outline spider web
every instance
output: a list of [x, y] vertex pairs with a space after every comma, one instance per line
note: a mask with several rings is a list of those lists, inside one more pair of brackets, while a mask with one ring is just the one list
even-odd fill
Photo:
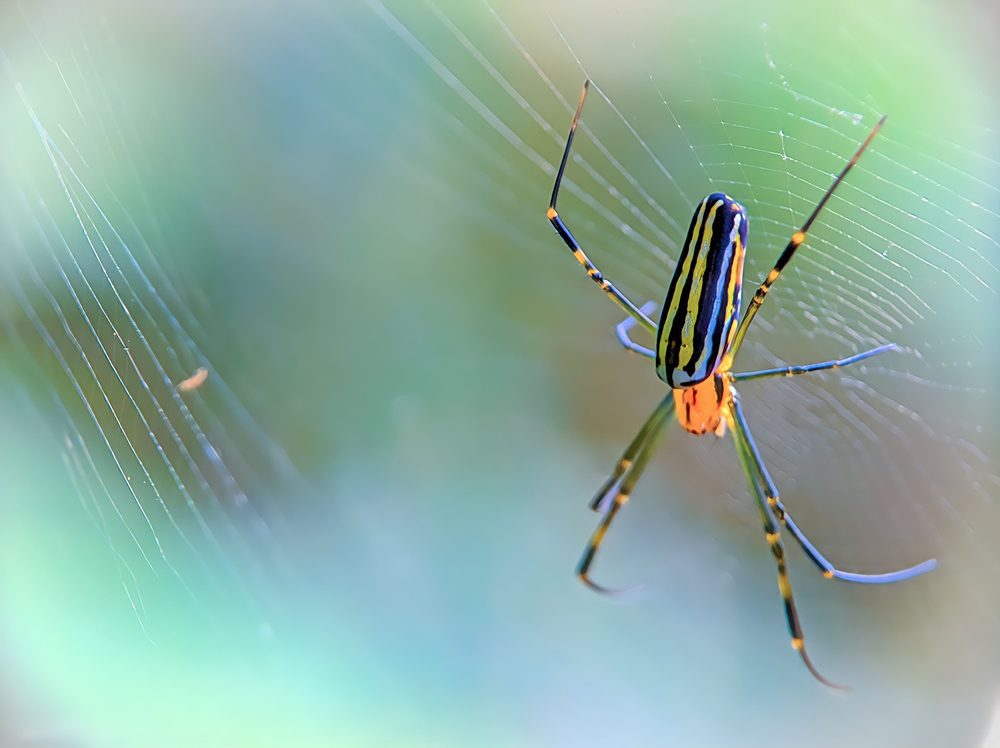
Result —
[[[856, 568], [888, 569], [936, 554], [951, 588], [936, 604], [962, 610], [961, 620], [925, 616], [927, 601], [907, 597], [905, 627], [924, 646], [932, 646], [943, 629], [958, 637], [993, 638], [999, 559], [993, 540], [997, 531], [997, 401], [991, 372], [1000, 287], [997, 196], [998, 154], [986, 73], [980, 85], [954, 86], [975, 77], [982, 64], [974, 47], [964, 56], [944, 54], [940, 67], [900, 79], [899, 70], [923, 70], [920, 54], [945, 42], [927, 31], [936, 21], [913, 17], [913, 28], [887, 35], [881, 18], [860, 7], [828, 20], [834, 30], [822, 44], [794, 32], [817, 19], [780, 16], [777, 5], [733, 21], [739, 32], [706, 34], [700, 25], [719, 20], [690, 9], [577, 9], [555, 3], [530, 16], [492, 2], [468, 14], [432, 1], [415, 10], [374, 0], [369, 5], [387, 28], [437, 80], [425, 97], [463, 122], [450, 127], [470, 173], [490, 173], [490, 187], [480, 190], [500, 218], [519, 228], [543, 209], [581, 81], [595, 81], [569, 167], [560, 212], [599, 267], [637, 302], [661, 299], [696, 201], [711, 190], [724, 189], [747, 206], [751, 219], [746, 299], [839, 170], [881, 115], [890, 112], [889, 123], [829, 204], [755, 323], [736, 369], [747, 370], [829, 359], [892, 341], [903, 351], [827, 375], [741, 387], [765, 459], [786, 496], [794, 496], [794, 513], [816, 542]], [[740, 476], [719, 466], [719, 450], [706, 441], [673, 449], [666, 471], [680, 499], [727, 494], [745, 505]], [[519, 246], [510, 256], [526, 273], [561, 252], [565, 276], [581, 275], [555, 237], [548, 248], [512, 229], [497, 229]], [[560, 371], [571, 401], [592, 402], [593, 379], [579, 375], [594, 359], [569, 352], [564, 338], [557, 350], [573, 362]], [[578, 346], [612, 348], [611, 335], [568, 323]], [[619, 435], [600, 452], [608, 464], [624, 443]], [[564, 304], [572, 286], [569, 279], [552, 305]], [[417, 75], [393, 70], [385, 74], [396, 81]]]
[[[737, 65], [714, 67], [712, 51], [681, 42], [673, 54], [688, 61], [682, 77], [671, 71], [670, 60], [649, 71], [650, 41], [629, 13], [610, 13], [616, 36], [635, 40], [626, 60], [610, 60], [590, 38], [599, 22], [551, 9], [544, 23], [536, 17], [516, 28], [496, 7], [486, 4], [488, 20], [464, 29], [458, 16], [431, 2], [422, 7], [441, 25], [414, 35], [403, 12], [373, 1], [372, 10], [434, 75], [465, 121], [481, 118], [494, 131], [493, 143], [475, 142], [482, 171], [492, 173], [496, 193], [536, 211], [557, 162], [580, 82], [586, 75], [597, 81], [570, 165], [565, 214], [601, 267], [639, 302], [662, 296], [695, 202], [711, 189], [725, 189], [749, 206], [753, 231], [746, 273], [748, 294], [878, 117], [905, 93], [885, 91], [886, 70], [860, 76], [850, 62], [864, 46], [863, 36], [840, 34], [841, 46], [812, 54], [806, 42], [760, 23], [747, 25]], [[990, 511], [999, 483], [990, 451], [997, 434], [982, 414], [995, 401], [988, 372], [998, 295], [996, 154], [992, 130], [970, 117], [912, 124], [913, 117], [891, 122], [831, 202], [756, 324], [737, 368], [745, 370], [830, 358], [892, 341], [904, 352], [835, 374], [752, 387], [754, 419], [769, 446], [766, 457], [788, 486], [802, 457], [824, 448], [839, 454], [824, 462], [867, 466], [895, 486], [875, 508], [853, 507], [865, 513], [886, 511], [885, 502], [899, 501], [931, 535], [956, 526], [978, 546], [973, 518]], [[505, 182], [513, 168], [495, 169], [510, 156], [538, 174], [539, 185], [526, 200]], [[948, 111], [988, 111], [988, 103], [972, 91], [939, 108]], [[605, 66], [624, 79], [621, 95], [600, 87]], [[828, 72], [826, 81], [807, 68], [786, 66], [783, 60], [806, 60]], [[995, 553], [984, 547], [990, 568], [997, 570]], [[891, 52], [906, 55], [899, 43]]]
[[[262, 430], [212, 363], [203, 330], [164, 247], [170, 242], [142, 179], [133, 124], [127, 120], [115, 78], [96, 74], [106, 59], [92, 51], [85, 36], [68, 43], [53, 57], [36, 34], [35, 41], [47, 64], [31, 71], [49, 78], [39, 87], [49, 93], [55, 78], [59, 95], [37, 107], [9, 56], [1, 56], [9, 148], [2, 163], [7, 198], [0, 216], [4, 238], [4, 349], [16, 383], [36, 398], [61, 446], [63, 464], [85, 512], [108, 547], [126, 597], [141, 627], [153, 638], [168, 636], [162, 607], [177, 604], [178, 597], [209, 616], [206, 600], [222, 611], [221, 599], [252, 621], [267, 621], [258, 595], [272, 573], [287, 566], [287, 558], [272, 536], [283, 520], [263, 499], [277, 486], [298, 491], [302, 481], [284, 453]], [[151, 587], [159, 592], [152, 616], [143, 600]]]
[[[339, 189], [353, 175], [375, 173], [366, 201], [378, 207], [386, 183], [400, 177], [420, 191], [387, 203], [386, 212], [409, 203], [450, 223], [381, 237], [395, 246], [441, 247], [442, 285], [470, 286], [496, 303], [467, 333], [488, 334], [523, 368], [541, 364], [562, 387], [574, 439], [599, 468], [612, 461], [659, 391], [648, 367], [616, 350], [611, 330], [619, 314], [591, 288], [541, 217], [583, 77], [595, 80], [559, 207], [597, 265], [638, 303], [663, 296], [694, 205], [711, 190], [724, 189], [745, 204], [751, 217], [745, 298], [873, 124], [888, 111], [888, 124], [830, 203], [758, 316], [737, 365], [742, 370], [829, 359], [893, 341], [903, 350], [849, 369], [791, 380], [749, 383], [740, 389], [764, 457], [799, 523], [832, 559], [849, 559], [851, 570], [883, 570], [937, 556], [937, 592], [908, 588], [873, 606], [888, 629], [902, 629], [910, 651], [937, 650], [941, 637], [983, 642], [952, 665], [935, 664], [941, 680], [957, 673], [992, 693], [998, 574], [995, 354], [1000, 284], [1000, 183], [990, 58], [974, 35], [964, 51], [937, 29], [937, 11], [902, 6], [887, 34], [888, 9], [851, 8], [845, 18], [774, 4], [715, 18], [699, 7], [587, 9], [556, 1], [527, 11], [516, 3], [368, 2], [339, 12], [289, 5], [292, 69], [319, 67], [334, 92], [362, 73], [376, 99], [333, 100], [304, 111], [335, 133], [332, 148], [385, 159], [333, 177]], [[15, 15], [19, 44], [5, 43], [1, 68], [6, 142], [0, 161], [4, 344], [9, 377], [55, 431], [62, 464], [109, 555], [136, 618], [158, 640], [170, 624], [156, 593], [167, 584], [194, 600], [233, 599], [242, 615], [259, 621], [260, 581], [288, 563], [283, 500], [301, 484], [284, 454], [230, 388], [225, 355], [212, 352], [208, 296], [197, 275], [202, 258], [171, 219], [199, 214], [149, 182], [159, 168], [140, 111], [115, 33], [127, 24], [110, 3], [111, 20], [69, 33], [53, 18]], [[760, 552], [755, 521], [729, 450], [673, 434], [658, 476], [651, 473], [617, 532], [627, 540], [606, 546], [608, 576], [645, 574], [645, 564], [666, 566], [669, 555], [640, 555], [643, 565], [614, 563], [626, 543], [654, 548], [658, 540], [628, 522], [675, 523], [672, 513], [644, 501], [668, 478], [671, 504], [702, 504], [735, 560]], [[486, 269], [508, 284], [500, 297], [478, 287], [463, 259], [482, 260], [480, 238], [505, 255]], [[263, 4], [241, 44], [282, 36]], [[220, 21], [187, 6], [165, 16], [185, 29]], [[354, 268], [365, 261], [343, 231], [329, 240]], [[296, 190], [319, 205], [331, 192], [323, 177]], [[345, 421], [360, 421], [345, 388], [332, 394]], [[342, 500], [369, 485], [345, 467]], [[190, 235], [235, 246], [235, 237], [195, 231]], [[975, 17], [956, 12], [954, 28], [975, 29]], [[178, 386], [202, 368], [208, 376], [198, 388]], [[401, 397], [392, 407], [404, 416], [413, 403]], [[396, 363], [375, 350], [371, 367]], [[430, 299], [417, 312], [440, 320]], [[356, 310], [344, 304], [343, 318], [358, 324]], [[275, 75], [283, 88], [307, 84]], [[809, 634], [837, 641], [830, 627]], [[826, 27], [819, 41], [800, 31]], [[310, 148], [324, 137], [306, 130]]]

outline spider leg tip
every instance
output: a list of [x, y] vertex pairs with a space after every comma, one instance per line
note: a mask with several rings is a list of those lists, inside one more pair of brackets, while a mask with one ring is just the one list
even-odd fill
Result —
[[938, 559], [931, 558], [910, 568], [909, 573], [906, 578], [912, 578], [924, 575], [938, 568]]
[[850, 686], [834, 683], [821, 674], [812, 662], [805, 650], [804, 645], [801, 639], [797, 640], [793, 639], [792, 646], [799, 654], [806, 667], [814, 678], [828, 688], [841, 692], [848, 693], [853, 690]]
[[644, 589], [646, 585], [640, 585], [627, 588], [612, 588], [606, 587], [592, 580], [587, 572], [578, 571], [577, 575], [581, 582], [593, 591], [608, 597], [621, 598], [630, 597]]

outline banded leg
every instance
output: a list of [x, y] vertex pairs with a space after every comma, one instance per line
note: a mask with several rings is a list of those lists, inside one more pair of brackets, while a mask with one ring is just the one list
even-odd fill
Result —
[[622, 592], [604, 587], [590, 580], [589, 571], [598, 550], [615, 516], [628, 500], [634, 488], [645, 469], [655, 447], [674, 408], [674, 395], [671, 391], [657, 407], [623, 455], [611, 476], [598, 493], [591, 506], [596, 508], [604, 503], [604, 499], [620, 478], [621, 483], [599, 524], [590, 539], [576, 570], [578, 577], [593, 590], [607, 594], [613, 594]]
[[770, 377], [795, 376], [820, 371], [841, 368], [884, 353], [899, 351], [899, 347], [894, 344], [888, 344], [841, 359], [811, 364], [783, 367], [740, 373], [731, 373], [729, 377], [731, 382], [740, 382]]
[[740, 323], [731, 346], [722, 365], [724, 370], [728, 369], [744, 338], [751, 322], [764, 301], [772, 285], [778, 278], [797, 250], [804, 242], [811, 226], [834, 192], [857, 162], [862, 154], [868, 147], [885, 122], [887, 116], [883, 116], [838, 175], [800, 229], [792, 237], [772, 269], [754, 295], [744, 317]]
[[[804, 552], [820, 570], [825, 578], [864, 584], [887, 584], [905, 580], [929, 572], [938, 566], [936, 560], [931, 559], [911, 567], [896, 571], [878, 574], [864, 574], [847, 572], [837, 569], [808, 539], [798, 527], [782, 503], [776, 485], [768, 472], [753, 438], [737, 396], [734, 396], [732, 407], [734, 419], [734, 437], [749, 456], [754, 473], [763, 489], [767, 506], [783, 526], [787, 528]], [[758, 501], [762, 501], [757, 493]]]
[[[619, 341], [626, 349], [651, 359], [655, 359], [655, 352], [648, 348], [632, 341], [629, 332], [635, 325], [636, 321], [634, 317], [630, 316], [616, 326], [616, 335]], [[650, 314], [656, 307], [656, 303], [651, 300], [644, 303], [640, 309], [645, 314]]]
[[654, 431], [662, 429], [667, 421], [673, 413], [675, 406], [675, 400], [671, 397], [660, 403], [647, 420], [622, 455], [611, 474], [601, 487], [595, 494], [590, 503], [590, 508], [595, 511], [605, 511], [611, 491], [616, 486], [623, 476], [633, 465], [639, 452]]
[[[803, 633], [794, 600], [785, 560], [783, 546], [780, 539], [780, 535], [764, 503], [761, 487], [756, 479], [751, 457], [742, 440], [735, 440], [738, 455], [750, 490], [755, 497], [765, 536], [777, 566], [778, 586], [783, 602], [792, 648], [798, 652], [805, 666], [816, 680], [831, 688], [849, 691], [848, 687], [833, 683], [822, 675], [813, 664], [805, 648]], [[726, 416], [731, 429], [735, 432], [736, 422], [731, 409], [727, 409]]]
[[655, 332], [657, 327], [644, 313], [607, 279], [602, 274], [589, 258], [574, 237], [567, 225], [562, 221], [557, 212], [556, 205], [562, 180], [571, 150], [572, 144], [582, 111], [590, 81], [586, 80], [583, 86], [577, 109], [572, 120], [566, 144], [555, 180], [547, 214], [547, 218], [591, 279], [616, 303], [650, 331]]

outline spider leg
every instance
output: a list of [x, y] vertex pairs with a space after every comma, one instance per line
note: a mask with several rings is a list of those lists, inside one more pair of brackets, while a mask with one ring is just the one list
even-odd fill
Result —
[[845, 367], [869, 358], [888, 352], [901, 350], [896, 344], [888, 344], [841, 359], [810, 364], [775, 368], [750, 372], [734, 373], [730, 374], [730, 381], [739, 382], [771, 377], [794, 376], [820, 371]]
[[767, 507], [774, 513], [780, 523], [787, 528], [805, 553], [821, 571], [825, 578], [864, 584], [887, 584], [905, 580], [929, 572], [938, 566], [936, 560], [931, 559], [911, 567], [891, 572], [876, 574], [864, 574], [841, 571], [834, 566], [808, 539], [798, 527], [782, 503], [776, 485], [768, 472], [750, 430], [738, 398], [734, 397], [733, 407], [734, 423], [734, 436], [746, 451], [751, 461], [751, 466], [762, 485]]
[[612, 490], [618, 483], [622, 477], [635, 463], [637, 454], [646, 443], [653, 432], [662, 428], [665, 422], [673, 412], [675, 406], [675, 402], [672, 396], [659, 404], [630, 443], [615, 466], [608, 478], [595, 494], [589, 505], [593, 511], [606, 511]]
[[573, 117], [566, 144], [555, 180], [550, 202], [546, 215], [559, 235], [567, 245], [590, 278], [614, 301], [651, 332], [656, 332], [656, 326], [644, 313], [607, 279], [602, 274], [589, 258], [574, 237], [567, 225], [562, 221], [557, 212], [556, 205], [561, 184], [570, 153], [573, 140], [580, 118], [590, 82], [588, 79], [583, 85], [577, 109]]
[[797, 250], [804, 242], [813, 222], [822, 210], [835, 190], [858, 161], [861, 155], [868, 147], [885, 122], [887, 116], [883, 116], [874, 127], [849, 161], [842, 169], [800, 229], [791, 238], [776, 263], [754, 295], [744, 317], [740, 323], [731, 346], [724, 360], [723, 367], [728, 369], [744, 338], [751, 322], [764, 301], [772, 285], [778, 278]]
[[[646, 467], [658, 440], [674, 409], [674, 397], [671, 391], [648, 418], [617, 464], [613, 473], [598, 492], [591, 504], [592, 508], [597, 509], [610, 500], [598, 526], [592, 535], [579, 562], [576, 573], [585, 584], [596, 591], [604, 593], [614, 593], [618, 591], [608, 589], [592, 581], [588, 572], [616, 514], [627, 501]], [[612, 489], [619, 483], [618, 490], [611, 496]]]
[[[616, 326], [616, 335], [620, 343], [628, 350], [649, 358], [655, 359], [655, 352], [648, 348], [632, 341], [629, 332], [635, 325], [636, 321], [634, 317], [629, 316]], [[640, 309], [644, 314], [650, 314], [656, 307], [656, 302], [651, 300], [644, 303]]]
[[[831, 688], [842, 690], [851, 690], [847, 687], [833, 683], [823, 676], [813, 664], [805, 649], [803, 633], [794, 600], [779, 532], [764, 503], [761, 488], [757, 480], [750, 455], [743, 440], [735, 439], [737, 451], [750, 491], [755, 497], [765, 536], [777, 565], [778, 587], [782, 598], [792, 646], [799, 654], [805, 666], [816, 680]], [[731, 428], [735, 434], [736, 423], [732, 408], [726, 408], [726, 416]]]

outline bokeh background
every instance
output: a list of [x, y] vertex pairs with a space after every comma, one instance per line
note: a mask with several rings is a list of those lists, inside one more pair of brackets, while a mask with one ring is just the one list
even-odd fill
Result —
[[[0, 413], [0, 742], [20, 746], [754, 746], [975, 746], [1000, 744], [997, 358], [1000, 210], [996, 40], [1000, 18], [994, 3], [805, 3], [327, 2], [128, 3], [100, 0], [0, 5]], [[938, 557], [934, 574], [896, 587], [868, 588], [828, 583], [791, 547], [791, 574], [812, 657], [827, 676], [855, 688], [842, 697], [813, 682], [789, 648], [772, 565], [729, 440], [692, 439], [674, 427], [606, 543], [594, 574], [611, 586], [646, 582], [645, 595], [619, 603], [589, 593], [571, 573], [596, 520], [586, 503], [663, 391], [647, 362], [623, 353], [611, 333], [621, 314], [590, 285], [543, 217], [577, 91], [586, 75], [595, 80], [560, 210], [603, 270], [637, 301], [661, 299], [694, 204], [714, 188], [736, 195], [752, 214], [746, 287], [760, 279], [835, 173], [883, 112], [890, 121], [830, 206], [757, 320], [738, 369], [822, 360], [893, 340], [904, 350], [855, 369], [805, 379], [749, 383], [741, 390], [757, 439], [797, 521], [840, 567], [877, 572]], [[197, 391], [175, 388], [201, 366], [209, 376]]]

